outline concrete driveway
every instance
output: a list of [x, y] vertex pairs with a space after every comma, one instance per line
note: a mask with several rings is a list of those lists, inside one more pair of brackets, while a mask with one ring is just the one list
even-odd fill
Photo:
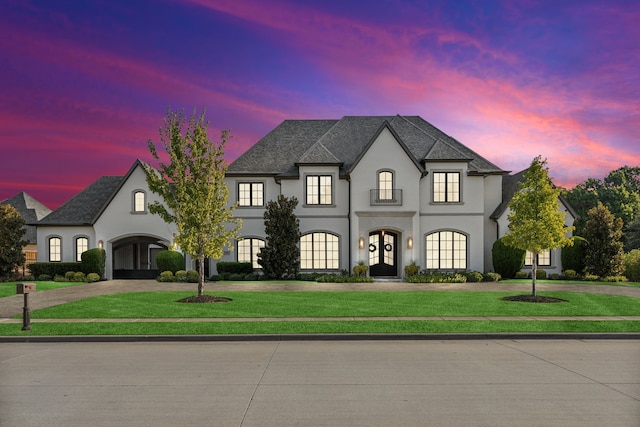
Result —
[[454, 341], [312, 341], [112, 343], [3, 343], [0, 347], [0, 425], [4, 427], [25, 426], [314, 426], [606, 426], [640, 426], [640, 340], [490, 340]]

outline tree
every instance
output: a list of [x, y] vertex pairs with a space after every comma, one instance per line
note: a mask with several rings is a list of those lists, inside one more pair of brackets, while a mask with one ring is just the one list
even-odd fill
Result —
[[[144, 165], [147, 183], [151, 192], [160, 195], [165, 205], [155, 201], [149, 205], [149, 211], [160, 216], [165, 222], [176, 224], [175, 243], [186, 253], [199, 261], [198, 297], [202, 297], [204, 293], [204, 257], [219, 259], [223, 256], [223, 247], [230, 246], [231, 240], [237, 237], [240, 221], [232, 216], [235, 206], [227, 207], [229, 190], [224, 180], [226, 165], [224, 158], [224, 146], [229, 138], [228, 131], [222, 131], [220, 140], [217, 144], [208, 139], [207, 130], [209, 123], [204, 117], [204, 112], [196, 118], [196, 109], [187, 122], [183, 112], [173, 112], [169, 109], [160, 132], [160, 139], [169, 158], [169, 163], [159, 163], [159, 168], [155, 169], [149, 165]], [[159, 161], [159, 155], [153, 142], [149, 139], [148, 147], [155, 160]]]
[[25, 260], [25, 256], [21, 249], [29, 242], [23, 239], [26, 232], [24, 220], [19, 213], [13, 206], [6, 204], [0, 204], [0, 279], [9, 277], [16, 267], [24, 264]]
[[504, 243], [509, 246], [531, 252], [533, 256], [532, 274], [532, 297], [536, 297], [537, 256], [544, 250], [552, 250], [573, 244], [573, 239], [566, 234], [574, 229], [565, 225], [565, 214], [559, 210], [558, 198], [561, 190], [553, 185], [548, 175], [547, 161], [539, 156], [532, 161], [531, 165], [524, 174], [524, 181], [519, 184], [518, 190], [509, 203], [510, 212], [508, 216], [509, 224], [509, 232], [503, 236]]
[[623, 270], [624, 255], [622, 239], [623, 220], [615, 217], [600, 201], [597, 206], [588, 211], [588, 217], [583, 238], [588, 242], [585, 251], [585, 262], [587, 272], [602, 277], [613, 276], [621, 274]]
[[300, 253], [298, 247], [300, 238], [299, 219], [293, 214], [298, 202], [296, 197], [287, 198], [281, 194], [276, 201], [268, 201], [264, 215], [266, 242], [265, 247], [258, 253], [258, 263], [262, 268], [265, 276], [272, 279], [293, 278], [298, 274]]

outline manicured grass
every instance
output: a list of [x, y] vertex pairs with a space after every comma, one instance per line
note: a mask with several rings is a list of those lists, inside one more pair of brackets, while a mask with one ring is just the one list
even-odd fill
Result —
[[[543, 279], [541, 280], [537, 280], [536, 283], [541, 284], [559, 284], [557, 285], [566, 284], [595, 285], [614, 286], [636, 287], [640, 287], [640, 282], [607, 282], [595, 281], [573, 280], [555, 280]], [[524, 284], [531, 284], [531, 278], [527, 279], [508, 279], [502, 280], [498, 283], [503, 283], [507, 284], [511, 283]]]
[[529, 333], [565, 333], [569, 332], [584, 333], [640, 332], [640, 321], [497, 321], [483, 320], [473, 321], [442, 320], [438, 321], [362, 321], [254, 322], [231, 322], [155, 323], [151, 322], [105, 323], [42, 323], [32, 322], [32, 331], [21, 331], [21, 324], [0, 324], [0, 336], [26, 336], [41, 335], [45, 336], [66, 335], [200, 335], [255, 334], [305, 334], [328, 333], [334, 334], [373, 333], [423, 334], [430, 333], [512, 333], [516, 332]]
[[60, 282], [48, 281], [44, 282], [40, 281], [35, 282], [29, 281], [21, 281], [17, 282], [0, 282], [0, 298], [10, 296], [16, 294], [16, 283], [35, 283], [37, 292], [66, 287], [80, 285], [87, 283], [81, 282]]
[[515, 294], [511, 292], [457, 292], [441, 291], [419, 292], [360, 291], [254, 292], [223, 292], [215, 295], [232, 298], [231, 303], [197, 304], [177, 303], [179, 299], [193, 295], [193, 292], [159, 291], [155, 292], [142, 292], [100, 296], [31, 312], [31, 319], [46, 318], [244, 318], [277, 317], [375, 317], [480, 316], [640, 316], [640, 300], [630, 297], [593, 294], [546, 292], [539, 294], [569, 300], [565, 303], [539, 304], [500, 301], [501, 297]]

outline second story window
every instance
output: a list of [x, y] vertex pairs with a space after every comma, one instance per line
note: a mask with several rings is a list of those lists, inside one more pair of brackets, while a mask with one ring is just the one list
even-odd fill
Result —
[[[537, 264], [539, 266], [551, 266], [551, 252], [548, 250], [543, 250], [539, 255], [538, 253]], [[532, 266], [533, 264], [534, 256], [532, 252], [526, 251], [525, 266]]]
[[133, 212], [136, 213], [141, 213], [146, 212], [146, 195], [144, 191], [138, 190], [133, 193]]
[[433, 175], [433, 202], [438, 203], [456, 203], [460, 202], [460, 172], [435, 172]]
[[306, 178], [306, 205], [332, 205], [332, 175], [308, 175]]
[[393, 199], [393, 173], [390, 171], [382, 171], [378, 173], [378, 200], [389, 200]]
[[243, 182], [238, 184], [238, 205], [247, 207], [250, 206], [264, 206], [264, 184], [259, 182]]

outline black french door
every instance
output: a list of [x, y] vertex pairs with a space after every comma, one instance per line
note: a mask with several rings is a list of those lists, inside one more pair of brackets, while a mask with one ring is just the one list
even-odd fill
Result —
[[392, 232], [380, 230], [369, 233], [369, 267], [371, 276], [397, 276], [397, 234]]

